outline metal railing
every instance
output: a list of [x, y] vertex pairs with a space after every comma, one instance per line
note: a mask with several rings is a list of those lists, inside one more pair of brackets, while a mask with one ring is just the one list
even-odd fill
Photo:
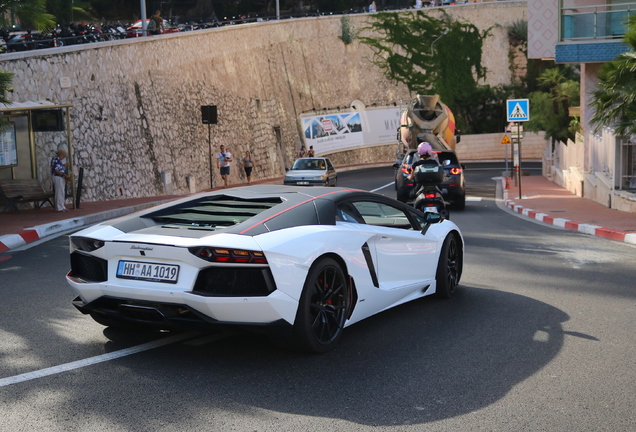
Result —
[[577, 0], [562, 0], [560, 12], [560, 40], [595, 39], [605, 39], [622, 38], [627, 30], [627, 26], [630, 16], [636, 13], [636, 2], [630, 2], [595, 5], [576, 6]]

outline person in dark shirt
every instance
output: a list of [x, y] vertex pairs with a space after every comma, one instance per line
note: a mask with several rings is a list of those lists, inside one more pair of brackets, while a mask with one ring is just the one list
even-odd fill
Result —
[[61, 162], [66, 158], [67, 154], [66, 150], [60, 147], [51, 161], [51, 173], [55, 198], [55, 211], [67, 211], [65, 204], [65, 189], [66, 180], [70, 179], [68, 172], [68, 163]]
[[160, 10], [157, 10], [153, 16], [151, 18], [154, 24], [154, 29], [152, 30], [152, 34], [159, 34], [163, 33], [164, 28], [164, 24], [163, 19], [160, 14]]

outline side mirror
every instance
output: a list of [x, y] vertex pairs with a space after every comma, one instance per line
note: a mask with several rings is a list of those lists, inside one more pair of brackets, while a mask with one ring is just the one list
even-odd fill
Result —
[[441, 222], [443, 220], [441, 215], [438, 213], [430, 212], [426, 212], [425, 215], [425, 220], [426, 224], [422, 229], [421, 231], [420, 231], [422, 235], [425, 235], [432, 224], [436, 224]]
[[400, 164], [395, 163], [396, 164], [394, 164], [391, 166], [395, 169], [398, 169], [400, 165]]

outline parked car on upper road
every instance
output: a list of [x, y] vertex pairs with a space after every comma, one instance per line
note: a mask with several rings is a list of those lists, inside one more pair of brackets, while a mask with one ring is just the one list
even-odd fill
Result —
[[297, 159], [292, 167], [286, 174], [284, 180], [284, 185], [303, 186], [337, 186], [337, 173], [329, 158], [313, 157], [308, 158], [301, 158]]
[[[141, 20], [139, 20], [129, 27], [128, 26], [126, 37], [129, 38], [139, 37], [142, 36], [142, 24]], [[172, 25], [171, 23], [164, 19], [163, 21], [164, 25], [164, 29], [161, 34], [165, 34], [178, 32], [181, 30], [176, 26]], [[155, 24], [153, 20], [147, 19], [147, 27], [148, 35], [152, 35], [154, 30]]]

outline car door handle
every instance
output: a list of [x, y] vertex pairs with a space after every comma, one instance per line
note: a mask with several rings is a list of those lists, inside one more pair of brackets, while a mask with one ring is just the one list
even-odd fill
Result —
[[387, 242], [391, 241], [391, 237], [385, 236], [381, 236], [380, 239], [381, 242]]

